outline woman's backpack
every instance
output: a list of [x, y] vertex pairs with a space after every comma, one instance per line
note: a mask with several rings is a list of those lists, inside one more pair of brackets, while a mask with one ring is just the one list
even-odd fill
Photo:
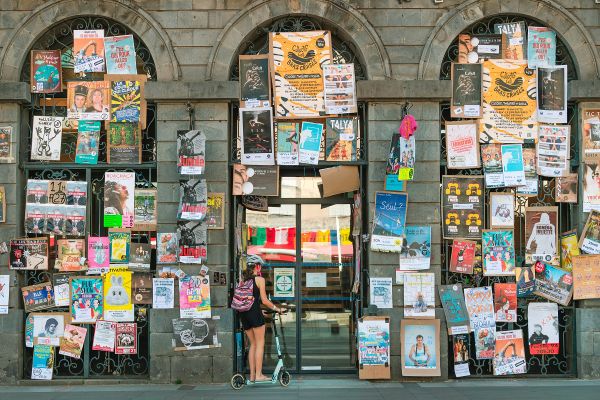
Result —
[[254, 286], [254, 279], [250, 279], [239, 283], [237, 287], [234, 289], [234, 293], [231, 305], [231, 308], [239, 312], [244, 312], [249, 311], [255, 301], [253, 292]]

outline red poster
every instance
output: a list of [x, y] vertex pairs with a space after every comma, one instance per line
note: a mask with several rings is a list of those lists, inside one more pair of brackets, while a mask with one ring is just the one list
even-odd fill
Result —
[[495, 320], [498, 322], [515, 322], [517, 318], [516, 312], [517, 308], [516, 283], [494, 283], [494, 304]]
[[465, 274], [473, 274], [473, 269], [475, 261], [475, 253], [476, 243], [472, 241], [463, 240], [454, 240], [452, 246], [452, 251], [450, 263], [450, 271], [453, 272]]
[[137, 323], [116, 323], [116, 335], [115, 354], [137, 354]]

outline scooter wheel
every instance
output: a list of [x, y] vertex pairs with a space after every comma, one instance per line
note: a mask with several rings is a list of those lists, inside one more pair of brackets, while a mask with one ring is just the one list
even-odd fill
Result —
[[242, 389], [245, 383], [245, 379], [243, 375], [241, 374], [235, 374], [231, 379], [230, 383], [232, 388], [236, 390], [238, 390]]
[[281, 386], [286, 387], [290, 384], [291, 378], [291, 376], [289, 372], [287, 371], [282, 371], [279, 375], [279, 382]]

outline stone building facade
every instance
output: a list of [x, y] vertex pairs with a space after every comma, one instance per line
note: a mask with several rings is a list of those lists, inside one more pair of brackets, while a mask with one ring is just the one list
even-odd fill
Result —
[[[368, 140], [366, 174], [362, 189], [368, 199], [363, 220], [371, 220], [375, 190], [382, 190], [390, 136], [397, 128], [405, 101], [412, 104], [410, 111], [419, 122], [415, 176], [409, 187], [408, 223], [432, 226], [432, 267], [437, 284], [445, 283], [440, 207], [442, 107], [450, 99], [450, 82], [440, 76], [448, 51], [460, 33], [495, 16], [524, 17], [555, 30], [572, 60], [577, 77], [569, 82], [569, 99], [575, 109], [591, 105], [600, 106], [600, 80], [600, 4], [592, 0], [442, 0], [346, 0], [52, 0], [46, 1], [0, 0], [0, 126], [12, 125], [17, 164], [0, 164], [0, 184], [6, 188], [7, 221], [0, 225], [0, 242], [23, 234], [24, 182], [21, 135], [26, 135], [32, 98], [22, 73], [30, 50], [54, 25], [86, 15], [114, 21], [128, 28], [145, 45], [153, 61], [156, 79], [146, 85], [146, 98], [155, 105], [157, 183], [159, 203], [159, 231], [173, 231], [176, 219], [179, 179], [176, 170], [176, 130], [189, 128], [191, 107], [194, 125], [207, 134], [207, 179], [209, 192], [225, 192], [228, 205], [224, 230], [209, 231], [208, 264], [211, 270], [225, 272], [232, 278], [233, 251], [230, 160], [232, 137], [232, 106], [238, 102], [239, 84], [230, 77], [238, 56], [257, 35], [257, 31], [284, 17], [302, 16], [317, 22], [351, 47], [364, 71], [364, 79], [358, 82], [358, 98], [366, 107], [364, 124]], [[220, 316], [220, 348], [181, 354], [171, 349], [171, 319], [178, 316], [178, 310], [150, 310], [146, 379], [152, 382], [227, 382], [235, 365], [234, 315], [228, 307], [230, 288], [216, 285], [211, 291], [213, 314]], [[564, 368], [564, 375], [586, 378], [600, 377], [600, 300], [577, 301], [568, 321], [571, 326], [567, 341], [571, 347], [569, 366]], [[10, 313], [0, 316], [0, 340], [6, 350], [0, 353], [0, 382], [10, 383], [25, 379], [24, 315], [20, 292], [24, 277], [8, 269], [7, 254], [0, 255], [0, 273], [11, 275]], [[402, 286], [394, 285], [393, 310], [379, 310], [379, 314], [391, 316], [392, 378], [401, 380], [399, 334], [402, 315]], [[364, 271], [371, 277], [393, 276], [398, 255], [366, 251]], [[443, 312], [438, 302], [435, 316], [442, 320], [441, 379], [447, 378], [450, 364]], [[586, 217], [577, 206], [572, 211], [580, 229]], [[362, 308], [368, 307], [368, 295], [364, 294]], [[93, 378], [81, 375], [77, 379]]]

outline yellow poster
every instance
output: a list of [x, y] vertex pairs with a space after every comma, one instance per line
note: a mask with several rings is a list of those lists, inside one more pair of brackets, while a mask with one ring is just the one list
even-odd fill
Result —
[[308, 117], [317, 117], [325, 115], [323, 65], [331, 63], [332, 54], [330, 31], [309, 31], [307, 32], [275, 32], [270, 34], [270, 48], [272, 79], [274, 90], [275, 117], [293, 119]]
[[536, 107], [536, 71], [527, 68], [527, 61], [519, 60], [488, 60], [483, 62], [483, 117], [480, 125], [480, 143], [523, 143], [525, 139], [537, 139], [538, 125]]
[[110, 271], [104, 275], [104, 320], [115, 322], [134, 322], [134, 308], [131, 297], [132, 279], [132, 272], [125, 267], [115, 267], [111, 266]]

